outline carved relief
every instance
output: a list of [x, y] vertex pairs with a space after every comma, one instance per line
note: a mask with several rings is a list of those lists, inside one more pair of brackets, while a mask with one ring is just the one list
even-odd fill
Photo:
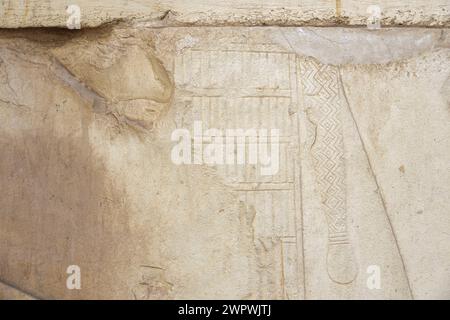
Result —
[[140, 268], [140, 281], [136, 284], [132, 290], [133, 299], [140, 300], [168, 299], [168, 297], [173, 284], [167, 281], [166, 281], [163, 268], [155, 266], [142, 265]]
[[249, 216], [254, 215], [252, 223], [254, 247], [257, 253], [258, 283], [255, 289], [258, 298], [274, 298], [297, 299], [302, 296], [302, 287], [303, 271], [298, 269], [301, 262], [301, 239], [297, 237], [297, 216], [300, 212], [296, 201], [295, 156], [297, 149], [297, 125], [296, 118], [292, 112], [296, 97], [295, 67], [295, 55], [283, 52], [270, 44], [253, 45], [266, 50], [254, 50], [249, 43], [236, 41], [229, 47], [204, 50], [200, 48], [185, 50], [175, 60], [175, 75], [176, 87], [182, 93], [178, 100], [191, 112], [183, 118], [183, 127], [194, 121], [201, 121], [211, 128], [280, 129], [280, 165], [279, 172], [272, 176], [260, 176], [258, 165], [224, 165], [215, 167], [217, 174], [236, 191]]
[[119, 36], [101, 38], [95, 41], [90, 41], [86, 39], [70, 42], [52, 51], [60, 63], [82, 83], [86, 84], [100, 99], [104, 99], [107, 105], [107, 111], [113, 114], [119, 120], [124, 122], [133, 127], [143, 129], [152, 129], [159, 116], [169, 105], [173, 89], [172, 82], [162, 63], [145, 44], [137, 40]]
[[[114, 26], [111, 36], [81, 31], [50, 44], [49, 40], [14, 39], [16, 33], [6, 32], [0, 50], [0, 98], [3, 152], [2, 161], [2, 237], [7, 245], [2, 247], [0, 296], [29, 297], [164, 299], [202, 298], [263, 299], [380, 298], [409, 299], [443, 295], [436, 283], [445, 281], [447, 231], [445, 201], [433, 201], [446, 192], [447, 132], [449, 86], [448, 47], [431, 48], [435, 37], [447, 42], [448, 34], [435, 29], [413, 37], [417, 30], [407, 32], [408, 41], [430, 43], [411, 57], [400, 54], [363, 53], [353, 65], [346, 56], [360, 39], [374, 39], [374, 48], [387, 39], [401, 39], [398, 29], [367, 38], [367, 31], [331, 29], [328, 34], [313, 28], [273, 28], [144, 28], [123, 36], [121, 26]], [[228, 129], [280, 129], [278, 172], [272, 175], [261, 175], [260, 164], [200, 164], [176, 166], [170, 159], [170, 135], [176, 128], [190, 129], [196, 120], [223, 133]], [[66, 262], [79, 263], [83, 269], [83, 290], [68, 292], [64, 283]], [[381, 272], [381, 289], [372, 290], [367, 284], [369, 265]], [[391, 61], [388, 65], [365, 59], [379, 55]], [[109, 128], [126, 123], [113, 137]], [[427, 269], [441, 276], [429, 282]], [[339, 55], [333, 55], [323, 48], [338, 48]], [[414, 138], [419, 127], [425, 133], [418, 139]], [[36, 31], [19, 33], [34, 38]], [[435, 157], [426, 171], [430, 154]], [[137, 137], [134, 128], [145, 129]], [[105, 107], [100, 115], [99, 102]], [[250, 140], [243, 149], [249, 150]]]
[[352, 282], [357, 274], [351, 243], [348, 232], [347, 219], [346, 196], [345, 167], [343, 134], [341, 117], [343, 111], [340, 95], [338, 72], [337, 68], [329, 65], [324, 65], [312, 59], [300, 59], [300, 73], [306, 111], [311, 122], [315, 124], [315, 136], [310, 148], [315, 170], [317, 185], [321, 197], [322, 209], [328, 224], [328, 250], [327, 261], [329, 277], [335, 282], [344, 284]]

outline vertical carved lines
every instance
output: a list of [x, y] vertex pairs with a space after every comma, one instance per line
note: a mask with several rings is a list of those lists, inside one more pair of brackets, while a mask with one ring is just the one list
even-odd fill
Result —
[[290, 111], [295, 102], [297, 85], [291, 81], [291, 72], [296, 72], [295, 55], [283, 52], [251, 50], [207, 49], [194, 49], [186, 51], [175, 59], [176, 70], [175, 76], [177, 88], [184, 90], [182, 100], [190, 102], [191, 110], [190, 121], [200, 120], [209, 128], [217, 128], [223, 132], [227, 129], [279, 129], [281, 134], [279, 150], [280, 164], [278, 173], [270, 176], [260, 176], [259, 164], [231, 165], [217, 166], [217, 174], [238, 193], [240, 201], [245, 205], [246, 216], [252, 216], [252, 231], [258, 269], [257, 275], [258, 279], [256, 293], [259, 299], [298, 299], [301, 295], [299, 284], [303, 278], [298, 267], [304, 257], [299, 256], [296, 219], [297, 210], [295, 199], [294, 178], [295, 156], [298, 147], [297, 128]]

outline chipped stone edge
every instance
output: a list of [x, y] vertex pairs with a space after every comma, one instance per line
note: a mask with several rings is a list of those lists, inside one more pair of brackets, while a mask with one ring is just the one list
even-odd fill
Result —
[[[116, 13], [105, 10], [100, 7], [92, 7], [88, 13], [84, 13], [81, 20], [81, 28], [94, 28], [109, 24], [120, 23], [128, 23], [138, 26], [159, 27], [210, 26], [268, 26], [305, 27], [309, 26], [332, 27], [359, 27], [367, 25], [367, 16], [357, 12], [348, 12], [330, 8], [307, 9], [303, 8], [263, 8], [231, 9], [217, 12], [209, 8], [186, 11], [177, 8], [167, 9], [159, 9], [151, 12], [121, 11]], [[381, 19], [381, 27], [411, 27], [450, 28], [450, 4], [430, 12], [424, 12], [422, 8], [389, 9], [384, 12]], [[61, 28], [67, 28], [66, 23], [68, 16], [66, 12], [55, 11], [44, 15], [29, 17], [24, 17], [18, 12], [9, 13], [8, 17], [0, 19], [0, 28], [6, 29], [48, 27]]]

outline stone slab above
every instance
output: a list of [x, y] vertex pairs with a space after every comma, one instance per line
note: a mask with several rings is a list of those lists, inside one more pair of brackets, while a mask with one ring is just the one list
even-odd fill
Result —
[[0, 5], [0, 28], [51, 27], [67, 27], [69, 19], [76, 16], [78, 11], [74, 8], [79, 8], [81, 27], [96, 27], [106, 23], [122, 21], [131, 21], [153, 26], [218, 25], [236, 25], [243, 26], [266, 25], [291, 26], [358, 26], [367, 25], [368, 19], [379, 19], [382, 26], [407, 26], [450, 27], [450, 0], [416, 0], [412, 1], [384, 0], [373, 1], [369, 0], [230, 0], [223, 1], [207, 0], [194, 0], [190, 1], [178, 0], [49, 0], [1, 0]]

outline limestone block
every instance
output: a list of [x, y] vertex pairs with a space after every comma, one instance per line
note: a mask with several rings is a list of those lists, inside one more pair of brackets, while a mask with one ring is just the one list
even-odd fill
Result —
[[[450, 260], [450, 201], [450, 140], [450, 35], [448, 29], [393, 29], [285, 27], [184, 27], [162, 28], [122, 24], [72, 33], [58, 30], [1, 30], [0, 37], [0, 243], [0, 297], [19, 298], [17, 290], [35, 298], [132, 299], [373, 299], [450, 298], [449, 276]], [[207, 129], [279, 129], [279, 166], [273, 174], [262, 175], [261, 164], [176, 164], [171, 156], [175, 144], [171, 136], [176, 129], [192, 130], [199, 121], [205, 130], [188, 138], [208, 139]], [[68, 290], [66, 283], [69, 265], [79, 265], [81, 272], [81, 290]], [[380, 271], [381, 286], [375, 290], [366, 284], [374, 267]]]
[[80, 21], [81, 27], [95, 27], [109, 22], [134, 20], [145, 24], [170, 26], [179, 25], [312, 25], [366, 25], [368, 20], [372, 21], [373, 17], [380, 17], [382, 25], [389, 26], [450, 26], [450, 5], [447, 0], [418, 0], [414, 1], [386, 0], [373, 1], [369, 0], [263, 0], [228, 0], [224, 2], [220, 2], [213, 0], [196, 0], [187, 2], [183, 0], [132, 0], [128, 1], [120, 0], [84, 0], [70, 1], [48, 0], [3, 0], [0, 9], [0, 27], [7, 28], [32, 27], [61, 27], [66, 28], [68, 20], [73, 22], [78, 10], [69, 9], [71, 5], [77, 5], [81, 11]]

